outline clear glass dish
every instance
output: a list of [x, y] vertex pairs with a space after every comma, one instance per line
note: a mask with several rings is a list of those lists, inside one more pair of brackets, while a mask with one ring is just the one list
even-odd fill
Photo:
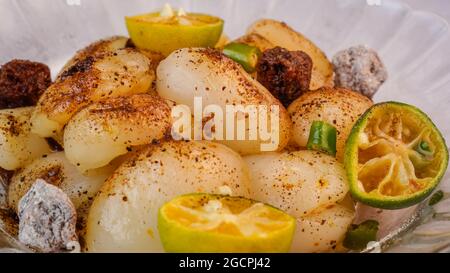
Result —
[[[225, 33], [231, 37], [237, 37], [245, 32], [245, 28], [258, 18], [271, 18], [284, 21], [314, 41], [330, 57], [339, 50], [353, 45], [364, 44], [377, 50], [389, 70], [389, 79], [374, 97], [374, 101], [397, 100], [415, 105], [427, 112], [446, 137], [450, 141], [450, 64], [448, 53], [450, 47], [450, 34], [447, 22], [437, 15], [412, 9], [406, 5], [392, 0], [300, 0], [186, 0], [178, 1], [172, 0], [150, 1], [130, 0], [126, 1], [114, 0], [1, 0], [0, 5], [0, 64], [15, 58], [27, 59], [48, 63], [54, 74], [75, 51], [100, 38], [118, 34], [126, 34], [124, 16], [158, 9], [166, 2], [189, 11], [204, 12], [222, 17], [225, 21]], [[386, 221], [382, 222], [380, 244], [376, 244], [364, 251], [427, 252], [450, 252], [450, 177], [448, 172], [439, 188], [444, 191], [446, 199], [432, 209], [425, 203], [418, 206], [399, 211], [384, 211]], [[0, 251], [25, 250], [3, 231], [0, 224]]]

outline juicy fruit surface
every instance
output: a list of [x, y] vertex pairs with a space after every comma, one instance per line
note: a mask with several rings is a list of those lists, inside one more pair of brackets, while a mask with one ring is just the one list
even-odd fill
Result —
[[[427, 197], [437, 185], [445, 172], [448, 162], [448, 151], [444, 140], [438, 130], [429, 118], [417, 108], [406, 104], [394, 102], [375, 104], [359, 120], [353, 128], [346, 145], [345, 158], [345, 163], [350, 185], [350, 190], [353, 196], [360, 201], [372, 206], [388, 209], [396, 209], [406, 207], [418, 203]], [[427, 151], [423, 152], [421, 148], [425, 147]]]
[[125, 18], [128, 31], [133, 42], [137, 47], [150, 50], [161, 53], [166, 56], [176, 49], [188, 47], [214, 47], [219, 40], [223, 29], [223, 22], [220, 18], [203, 14], [191, 13], [179, 16], [160, 16], [160, 13], [151, 13]]
[[218, 195], [200, 194], [192, 194], [179, 197], [167, 203], [160, 209], [158, 226], [161, 238], [166, 251], [171, 252], [284, 252], [289, 250], [295, 227], [295, 219], [282, 211], [268, 205], [240, 197], [234, 197]]

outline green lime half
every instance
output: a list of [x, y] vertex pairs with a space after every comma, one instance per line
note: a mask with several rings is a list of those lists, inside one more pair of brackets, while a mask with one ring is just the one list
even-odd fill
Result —
[[191, 194], [178, 197], [162, 206], [159, 212], [158, 221], [158, 229], [164, 248], [167, 252], [211, 252], [215, 253], [254, 252], [287, 252], [291, 245], [296, 223], [296, 219], [271, 206], [244, 198], [218, 195], [202, 194]]
[[161, 53], [166, 56], [175, 50], [180, 48], [195, 47], [214, 47], [219, 40], [222, 33], [224, 21], [220, 18], [204, 14], [192, 13], [174, 13], [164, 14], [157, 12], [129, 17], [125, 17], [126, 25], [131, 39], [135, 45], [139, 48], [145, 49]]
[[444, 139], [439, 131], [430, 119], [420, 110], [413, 106], [397, 102], [387, 102], [374, 105], [364, 114], [360, 118], [353, 127], [346, 144], [344, 161], [350, 186], [350, 191], [355, 199], [370, 206], [387, 209], [399, 209], [419, 203], [432, 193], [433, 189], [437, 186], [445, 172], [448, 164], [448, 150]]

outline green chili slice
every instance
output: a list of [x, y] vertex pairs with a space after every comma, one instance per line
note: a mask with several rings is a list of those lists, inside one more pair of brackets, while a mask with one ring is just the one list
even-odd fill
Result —
[[358, 225], [352, 224], [346, 234], [345, 238], [343, 242], [343, 246], [349, 249], [354, 250], [360, 250], [366, 248], [367, 244], [371, 241], [376, 241], [376, 237], [379, 227], [379, 223], [374, 220], [367, 220], [362, 223]]
[[228, 57], [240, 64], [249, 74], [255, 71], [258, 60], [262, 52], [256, 47], [241, 43], [234, 43], [234, 42], [226, 45], [223, 49], [223, 53]]
[[313, 121], [312, 126], [311, 124], [309, 136], [307, 144], [307, 149], [312, 150], [316, 150], [324, 152], [334, 156], [336, 155], [336, 134], [337, 136], [336, 128], [329, 124], [325, 122], [321, 121]]

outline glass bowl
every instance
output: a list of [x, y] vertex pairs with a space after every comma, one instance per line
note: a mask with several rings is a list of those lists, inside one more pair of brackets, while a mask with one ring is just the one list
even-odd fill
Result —
[[[0, 64], [14, 58], [35, 60], [46, 63], [51, 67], [53, 76], [75, 51], [98, 39], [108, 36], [126, 33], [123, 16], [157, 10], [166, 2], [189, 11], [210, 13], [222, 17], [225, 21], [225, 33], [233, 38], [243, 34], [246, 27], [259, 18], [271, 18], [284, 21], [311, 39], [331, 58], [340, 49], [363, 43], [377, 50], [389, 70], [389, 79], [374, 97], [374, 101], [396, 100], [416, 105], [427, 113], [441, 130], [445, 138], [450, 139], [450, 60], [447, 56], [450, 45], [449, 27], [445, 20], [434, 14], [415, 10], [397, 1], [379, 0], [244, 0], [164, 0], [160, 1], [120, 0], [21, 0], [1, 0], [0, 5]], [[371, 252], [385, 251], [400, 252], [450, 252], [450, 178], [448, 172], [438, 188], [446, 193], [443, 201], [432, 208], [425, 203], [399, 211], [382, 211], [380, 240], [364, 251]], [[2, 230], [0, 222], [0, 251], [26, 251], [8, 234]], [[357, 215], [361, 219], [371, 215]], [[372, 213], [381, 214], [375, 208]]]

